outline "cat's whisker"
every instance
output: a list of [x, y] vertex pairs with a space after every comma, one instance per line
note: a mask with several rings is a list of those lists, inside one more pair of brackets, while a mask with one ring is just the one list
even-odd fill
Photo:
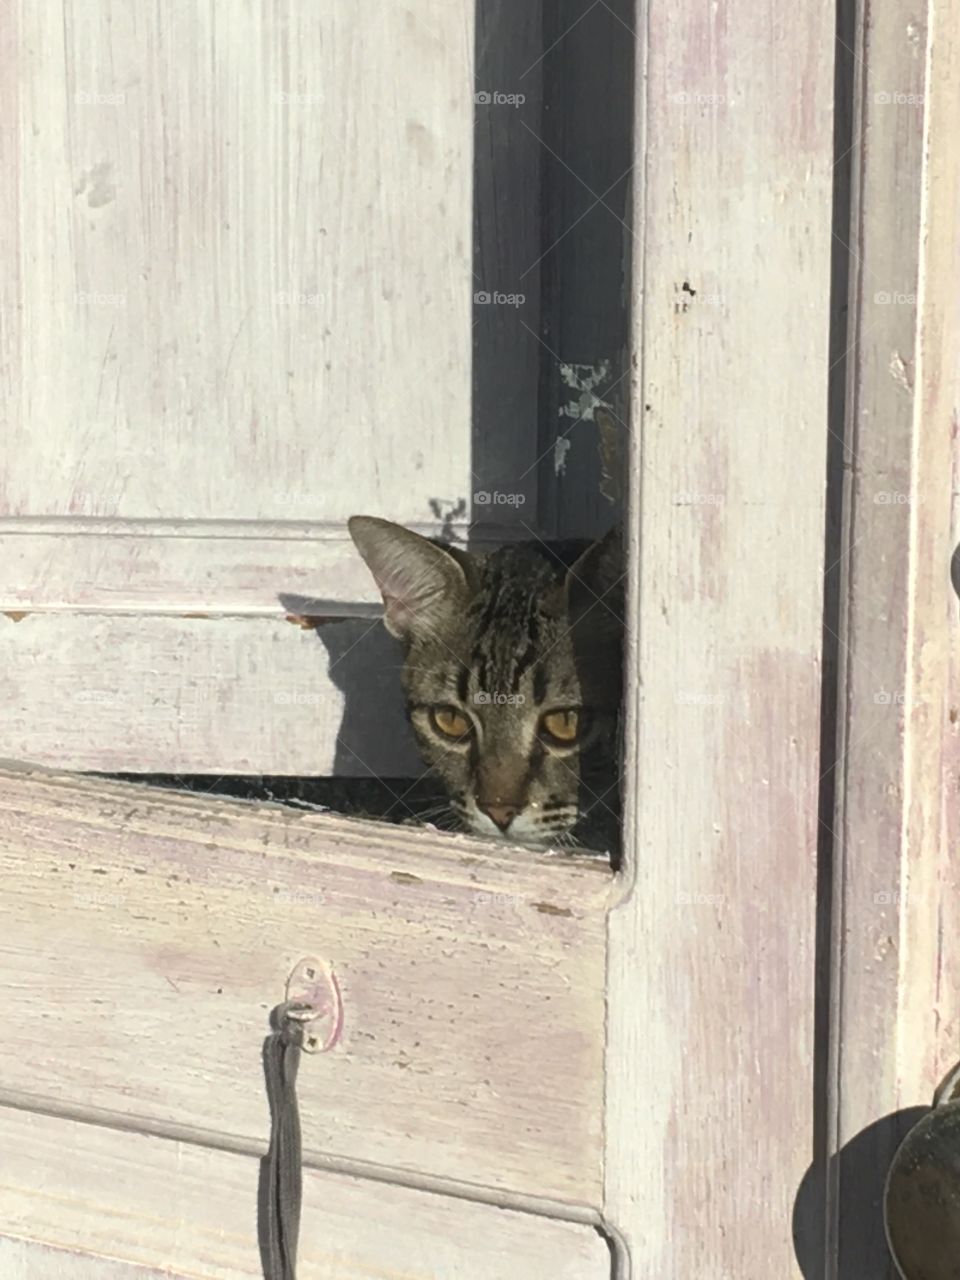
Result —
[[418, 811], [415, 816], [419, 820], [424, 821], [435, 822], [442, 817], [448, 816], [450, 812], [449, 806], [445, 804], [441, 804], [431, 809]]
[[445, 832], [452, 832], [457, 829], [456, 824], [450, 820], [449, 815], [439, 815], [432, 818], [424, 820], [426, 824], [431, 826], [438, 830]]

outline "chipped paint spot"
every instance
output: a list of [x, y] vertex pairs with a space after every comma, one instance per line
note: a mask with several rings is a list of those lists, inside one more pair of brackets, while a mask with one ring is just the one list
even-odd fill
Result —
[[461, 497], [456, 499], [430, 498], [428, 504], [433, 517], [442, 523], [440, 535], [446, 542], [463, 541], [454, 528], [454, 522], [467, 518], [467, 502], [466, 498]]
[[889, 368], [895, 382], [903, 389], [909, 392], [913, 390], [913, 380], [911, 368], [896, 351], [891, 358]]
[[544, 902], [537, 902], [532, 904], [537, 911], [549, 915], [571, 918], [573, 914], [571, 909], [564, 907], [560, 907], [550, 903]]
[[596, 387], [609, 380], [611, 365], [610, 360], [603, 360], [596, 364], [559, 364], [559, 371], [562, 383], [579, 394], [560, 406], [558, 415], [579, 421], [593, 421], [597, 407], [613, 407], [596, 394]]
[[568, 437], [560, 437], [555, 441], [554, 450], [554, 467], [555, 475], [561, 475], [565, 474], [567, 455], [572, 447], [572, 443]]
[[92, 208], [99, 208], [113, 201], [116, 195], [116, 186], [111, 177], [111, 164], [107, 160], [99, 163], [82, 175], [74, 188], [74, 194], [80, 195], [86, 192], [88, 206]]
[[422, 878], [412, 873], [400, 871], [391, 871], [390, 878], [395, 881], [402, 884], [415, 884], [422, 883]]
[[6, 611], [5, 616], [15, 623], [22, 621], [28, 615], [28, 611]]

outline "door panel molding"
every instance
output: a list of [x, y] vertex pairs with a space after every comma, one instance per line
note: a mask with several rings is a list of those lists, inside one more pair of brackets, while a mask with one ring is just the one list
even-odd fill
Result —
[[[344, 1000], [344, 1032], [335, 1050], [302, 1066], [299, 1079], [304, 1148], [317, 1156], [393, 1169], [399, 1178], [423, 1175], [574, 1206], [599, 1206], [601, 1191], [602, 1083], [606, 907], [613, 880], [603, 860], [494, 849], [471, 839], [245, 803], [4, 766], [0, 770], [0, 870], [5, 902], [5, 981], [0, 990], [0, 1016], [9, 1029], [1, 1048], [3, 1088], [41, 1111], [59, 1103], [126, 1116], [129, 1127], [150, 1133], [152, 1122], [263, 1140], [267, 1121], [260, 1055], [269, 1010], [282, 999], [286, 976], [301, 956], [318, 955], [334, 965]], [[50, 1019], [35, 1016], [56, 991], [56, 1052], [49, 1051]]]
[[[146, 1280], [174, 1276], [232, 1280], [238, 1277], [262, 1277], [255, 1229], [259, 1159], [175, 1141], [26, 1113], [0, 1106], [0, 1144], [4, 1152], [0, 1269], [6, 1280]], [[548, 1219], [401, 1187], [380, 1185], [307, 1167], [304, 1171], [303, 1204], [297, 1274], [300, 1280], [407, 1280], [513, 1280], [519, 1271], [532, 1280], [607, 1280], [610, 1257], [603, 1239], [590, 1226]], [[305, 1061], [300, 1078], [313, 1065]]]

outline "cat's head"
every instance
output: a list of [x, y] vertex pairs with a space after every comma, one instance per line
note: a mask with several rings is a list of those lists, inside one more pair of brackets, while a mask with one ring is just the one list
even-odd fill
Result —
[[405, 647], [402, 681], [410, 719], [424, 759], [444, 785], [451, 809], [464, 828], [481, 835], [534, 844], [561, 843], [596, 804], [612, 812], [617, 808], [617, 731], [621, 694], [622, 552], [617, 529], [586, 549], [569, 567], [530, 544], [479, 554], [439, 545], [391, 522], [357, 515], [349, 521], [349, 530], [383, 597], [385, 626]]

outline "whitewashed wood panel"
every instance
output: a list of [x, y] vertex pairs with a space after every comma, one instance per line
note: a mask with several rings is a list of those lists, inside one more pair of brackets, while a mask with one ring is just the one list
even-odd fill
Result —
[[[303, 1063], [299, 1080], [305, 1148], [314, 1158], [456, 1181], [573, 1205], [599, 1204], [606, 904], [611, 880], [598, 860], [490, 848], [470, 839], [140, 788], [8, 767], [0, 771], [0, 878], [5, 886], [0, 998], [0, 1099], [47, 1109], [111, 1116], [142, 1130], [263, 1139], [267, 1122], [260, 1056], [269, 1010], [282, 999], [286, 975], [301, 956], [317, 955], [333, 964], [343, 995], [344, 1031], [337, 1049]], [[49, 1052], [47, 1023], [34, 1015], [57, 991], [57, 1052]]]
[[[388, 515], [436, 535], [467, 519], [474, 483], [471, 467], [473, 0], [323, 5], [193, 0], [148, 10], [109, 0], [26, 0], [7, 15], [2, 36], [0, 238], [2, 242], [0, 364], [0, 609], [280, 614], [290, 594], [350, 607], [375, 603], [368, 575], [345, 534], [345, 519], [359, 510]], [[213, 734], [187, 701], [173, 708], [180, 728], [141, 751], [131, 740], [156, 728], [154, 691], [147, 682], [111, 741], [131, 749], [86, 746], [83, 763], [98, 769], [235, 770], [246, 749], [224, 724]], [[257, 770], [357, 772], [349, 752], [334, 747], [342, 701], [334, 693], [314, 705], [314, 743], [296, 759], [284, 746], [284, 715], [258, 726]], [[3, 749], [46, 761], [60, 721], [25, 676], [20, 733]], [[409, 740], [389, 727], [364, 754], [370, 767], [396, 775], [410, 770]], [[170, 628], [145, 619], [139, 632], [160, 671], [170, 671]], [[255, 658], [268, 686], [283, 685], [296, 658], [260, 645]], [[29, 672], [37, 659], [26, 630], [5, 637], [12, 667]], [[210, 653], [201, 639], [194, 654], [182, 653], [172, 682], [188, 696], [190, 658], [201, 676]], [[112, 649], [96, 653], [108, 682], [127, 679]], [[243, 652], [251, 634], [231, 623], [222, 643]], [[53, 677], [72, 681], [73, 665], [68, 661]]]
[[960, 317], [956, 304], [960, 270], [960, 173], [956, 153], [956, 127], [960, 114], [960, 6], [953, 0], [933, 0], [922, 6], [866, 4], [856, 46], [864, 73], [859, 84], [857, 131], [864, 138], [853, 222], [852, 354], [848, 390], [849, 446], [841, 690], [842, 782], [837, 795], [834, 909], [829, 1146], [838, 1163], [830, 1202], [827, 1277], [843, 1277], [853, 1267], [879, 1276], [893, 1273], [880, 1227], [875, 1188], [843, 1151], [868, 1132], [875, 1166], [886, 1169], [903, 1134], [890, 1115], [904, 1108], [929, 1105], [935, 1085], [957, 1058], [960, 1033], [958, 921], [960, 878], [956, 861], [958, 744], [957, 607], [948, 572], [955, 542], [960, 401]]
[[[345, 527], [306, 521], [183, 521], [62, 518], [0, 518], [0, 610], [128, 612], [142, 615], [198, 611], [215, 614], [274, 615], [298, 609], [337, 616], [381, 616], [381, 598]], [[462, 521], [429, 522], [407, 525], [422, 535], [466, 543], [469, 527]], [[512, 539], [504, 526], [493, 521], [484, 525], [485, 537], [470, 537], [471, 547], [482, 550]], [[356, 508], [364, 514], [366, 495], [357, 495]]]
[[471, 181], [473, 4], [468, 0], [419, 0], [415, 7], [377, 0], [361, 5], [190, 2], [160, 9], [133, 8], [116, 0], [30, 0], [18, 6], [11, 74], [10, 158], [0, 222], [11, 248], [15, 323], [0, 376], [3, 398], [11, 404], [0, 493], [5, 514], [177, 518], [346, 520], [361, 493], [372, 509], [417, 522], [437, 517], [430, 502], [466, 502], [470, 486]]
[[343, 621], [307, 629], [280, 618], [189, 618], [10, 612], [0, 615], [0, 743], [6, 756], [55, 767], [82, 770], [314, 776], [330, 775], [420, 777], [424, 769], [406, 722], [399, 682], [400, 649], [376, 619]]
[[[340, 616], [362, 611], [376, 617], [381, 599], [345, 528], [298, 522], [186, 522], [0, 518], [0, 609], [13, 610], [134, 612], [140, 615], [186, 611], [271, 616], [287, 611], [290, 596], [328, 603]], [[431, 537], [439, 531], [428, 523], [416, 530]]]
[[[147, 1280], [162, 1276], [201, 1277], [212, 1280], [261, 1275], [256, 1230], [258, 1163], [257, 1158], [0, 1107], [0, 1141], [5, 1155], [0, 1185], [0, 1268], [5, 1280]], [[462, 1200], [306, 1169], [298, 1267], [298, 1280], [513, 1280], [520, 1273], [534, 1280], [608, 1280], [611, 1257], [600, 1235], [590, 1226], [546, 1219]]]
[[833, 8], [821, 2], [800, 6], [771, 2], [739, 8], [653, 0], [646, 8], [640, 71], [644, 179], [638, 191], [630, 496], [631, 612], [635, 625], [631, 650], [624, 901], [610, 914], [605, 1213], [632, 1257], [632, 1276], [665, 1280], [766, 1280], [797, 1275], [791, 1235], [792, 1200], [810, 1159], [814, 1064], [814, 976], [820, 653], [831, 231]]
[[80, 1254], [37, 1242], [14, 1238], [0, 1234], [0, 1270], [12, 1280], [168, 1280], [173, 1273], [153, 1267], [142, 1267], [134, 1263], [119, 1262], [91, 1254]]

